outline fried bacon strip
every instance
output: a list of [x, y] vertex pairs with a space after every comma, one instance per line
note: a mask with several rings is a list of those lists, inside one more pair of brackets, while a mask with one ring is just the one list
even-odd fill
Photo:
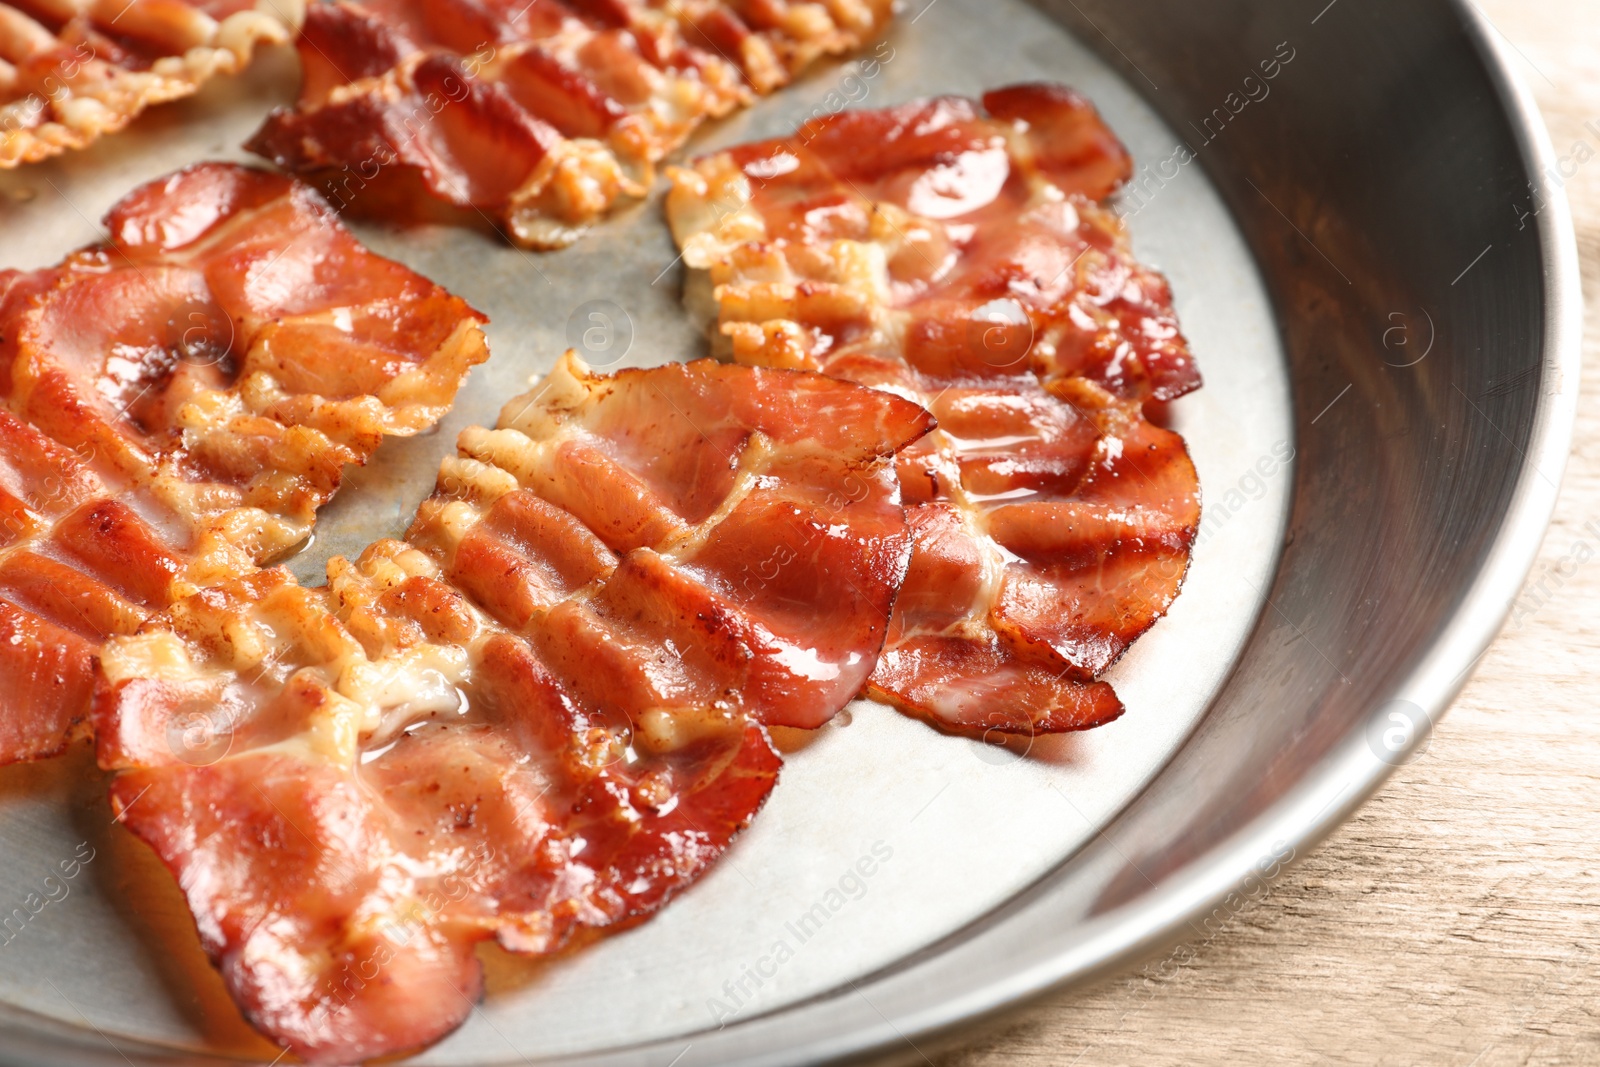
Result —
[[1094, 680], [1167, 609], [1180, 588], [1199, 517], [1198, 481], [1181, 439], [1144, 418], [1142, 403], [1170, 400], [1199, 386], [1199, 376], [1176, 323], [1166, 282], [1134, 260], [1122, 222], [1102, 203], [1130, 173], [1129, 156], [1086, 101], [1059, 86], [1021, 85], [990, 92], [979, 103], [950, 97], [814, 119], [789, 138], [746, 145], [674, 170], [667, 211], [686, 263], [710, 274], [722, 351], [740, 363], [814, 369], [913, 398], [938, 418], [939, 430], [899, 458], [900, 476], [918, 546], [870, 692], [945, 731], [968, 734], [1053, 732], [1093, 727], [1120, 715], [1122, 706], [1109, 685]]
[[159, 852], [187, 896], [204, 943], [244, 1012], [261, 1031], [312, 1062], [349, 1062], [421, 1047], [464, 1020], [481, 989], [473, 945], [491, 937], [513, 952], [551, 953], [585, 932], [642, 920], [709, 868], [765, 800], [780, 766], [763, 725], [818, 726], [855, 695], [875, 663], [911, 548], [891, 457], [931, 428], [928, 414], [902, 398], [816, 375], [733, 367], [706, 360], [601, 378], [570, 354], [538, 390], [504, 408], [497, 430], [467, 429], [404, 542], [378, 541], [354, 561], [333, 560], [327, 588], [305, 589], [276, 569], [203, 591], [105, 647], [95, 714], [99, 751], [122, 822]]
[[303, 19], [303, 0], [69, 0], [15, 0], [0, 4], [0, 168], [10, 168], [85, 147], [101, 135], [122, 129], [148, 106], [189, 96], [214, 75], [237, 73], [247, 65], [257, 44], [286, 44]]
[[298, 46], [305, 73], [297, 107], [274, 112], [248, 147], [289, 170], [320, 175], [337, 196], [355, 196], [387, 170], [415, 174], [432, 196], [494, 218], [519, 244], [539, 248], [566, 247], [621, 199], [642, 197], [653, 179], [653, 166], [707, 118], [722, 116], [779, 87], [821, 56], [848, 52], [877, 34], [891, 17], [887, 0], [367, 0], [312, 4]]
[[132, 633], [148, 615], [216, 581], [246, 572], [302, 541], [347, 464], [363, 463], [385, 434], [410, 434], [431, 426], [448, 407], [467, 369], [486, 358], [479, 313], [411, 271], [364, 250], [309, 188], [278, 176], [231, 165], [205, 163], [143, 186], [118, 203], [106, 218], [111, 239], [41, 271], [0, 273], [0, 676], [8, 700], [0, 724], [0, 762], [54, 755], [80, 732], [88, 715], [93, 655], [107, 636]]

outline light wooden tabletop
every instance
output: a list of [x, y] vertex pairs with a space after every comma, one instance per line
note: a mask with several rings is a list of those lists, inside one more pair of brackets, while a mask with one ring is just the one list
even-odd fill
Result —
[[[1150, 1067], [1249, 1063], [1420, 1064], [1447, 1067], [1600, 1063], [1600, 303], [1587, 306], [1584, 378], [1576, 441], [1553, 526], [1515, 613], [1419, 760], [1403, 767], [1357, 816], [1211, 939], [1179, 952], [1180, 967], [1134, 967], [1114, 978], [1043, 1000], [973, 1047], [943, 1057], [941, 1067], [1013, 1064]], [[1600, 0], [1478, 0], [1484, 12], [1520, 55], [1518, 67], [1543, 109], [1558, 156], [1565, 156], [1587, 291], [1600, 284]]]

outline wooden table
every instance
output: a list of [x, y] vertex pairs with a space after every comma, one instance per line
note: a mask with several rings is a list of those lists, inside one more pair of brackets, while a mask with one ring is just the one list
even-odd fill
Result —
[[[1148, 979], [1139, 965], [1114, 978], [1043, 1000], [973, 1047], [943, 1057], [941, 1067], [1015, 1064], [1061, 1065], [1295, 1063], [1456, 1065], [1460, 1067], [1600, 1063], [1600, 303], [1587, 307], [1584, 379], [1576, 441], [1554, 522], [1521, 603], [1419, 761], [1403, 767], [1352, 821], [1275, 883], [1271, 894], [1241, 914], [1174, 973]], [[1521, 56], [1517, 67], [1540, 101], [1559, 157], [1586, 141], [1595, 154], [1568, 183], [1588, 291], [1600, 283], [1600, 0], [1480, 0], [1482, 9]]]

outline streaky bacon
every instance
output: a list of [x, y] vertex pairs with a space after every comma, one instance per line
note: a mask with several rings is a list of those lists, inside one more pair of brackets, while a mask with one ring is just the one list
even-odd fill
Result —
[[[673, 170], [668, 216], [688, 266], [708, 272], [723, 352], [740, 363], [815, 369], [915, 399], [935, 415], [940, 429], [898, 459], [917, 547], [870, 692], [948, 732], [1055, 732], [1099, 726], [1123, 711], [1110, 685], [1094, 680], [1167, 610], [1182, 583], [1199, 517], [1198, 481], [1181, 438], [1145, 419], [1142, 404], [1175, 399], [1200, 385], [1164, 279], [1134, 260], [1122, 221], [1102, 202], [1130, 175], [1130, 157], [1086, 100], [1056, 85], [1017, 85], [971, 100], [947, 97], [814, 119], [790, 137], [742, 146]], [[702, 300], [701, 280], [690, 279], [690, 303]]]
[[288, 169], [321, 177], [336, 197], [356, 199], [374, 181], [386, 188], [396, 171], [414, 174], [434, 197], [493, 218], [520, 244], [546, 249], [566, 246], [622, 199], [642, 197], [653, 180], [654, 166], [708, 118], [722, 116], [783, 85], [819, 57], [847, 52], [878, 34], [892, 15], [887, 0], [517, 0], [342, 0], [311, 5], [298, 45], [305, 74], [297, 107], [275, 111], [247, 147]]
[[286, 44], [304, 17], [303, 0], [71, 0], [14, 0], [0, 4], [0, 168], [11, 168], [85, 147], [102, 135], [122, 129], [149, 106], [192, 95], [212, 76], [237, 73], [247, 66], [257, 45]]
[[306, 539], [319, 506], [336, 491], [344, 465], [363, 463], [385, 434], [410, 434], [431, 426], [448, 407], [467, 369], [487, 357], [479, 313], [408, 269], [364, 250], [311, 189], [282, 177], [228, 164], [202, 164], [147, 184], [120, 201], [106, 217], [109, 241], [74, 253], [57, 266], [32, 272], [0, 271], [0, 680], [8, 696], [0, 724], [0, 763], [54, 755], [82, 731], [88, 714], [93, 654], [108, 636], [132, 633], [148, 615], [207, 585], [248, 571]]
[[186, 894], [204, 944], [248, 1018], [267, 1035], [310, 1061], [343, 1063], [410, 1050], [439, 1039], [466, 1018], [482, 986], [473, 945], [490, 938], [516, 953], [552, 953], [585, 934], [642, 920], [706, 871], [761, 806], [780, 768], [765, 725], [818, 726], [858, 692], [877, 657], [911, 548], [892, 456], [932, 427], [926, 412], [898, 397], [818, 375], [734, 367], [708, 360], [599, 377], [569, 354], [538, 390], [505, 406], [497, 429], [467, 429], [404, 542], [377, 541], [356, 560], [332, 560], [327, 588], [305, 589], [276, 569], [202, 591], [105, 647], [95, 713], [101, 765], [119, 771], [111, 790], [121, 821], [158, 851]]

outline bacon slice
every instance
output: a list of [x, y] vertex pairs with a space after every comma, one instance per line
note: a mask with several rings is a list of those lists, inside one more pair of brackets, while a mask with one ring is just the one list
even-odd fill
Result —
[[52, 755], [80, 732], [88, 710], [93, 654], [108, 636], [132, 633], [148, 615], [214, 582], [247, 572], [303, 541], [346, 465], [363, 463], [385, 434], [410, 434], [431, 426], [448, 407], [467, 369], [486, 358], [480, 314], [425, 279], [362, 248], [310, 189], [281, 177], [232, 165], [205, 163], [140, 187], [115, 206], [106, 219], [111, 239], [41, 271], [0, 273], [0, 676], [9, 697], [0, 725], [0, 762]]
[[1086, 101], [1060, 86], [1020, 85], [988, 93], [981, 102], [942, 98], [812, 120], [791, 137], [743, 146], [673, 170], [667, 211], [687, 264], [709, 273], [723, 353], [742, 363], [815, 369], [916, 399], [937, 417], [940, 429], [898, 460], [918, 546], [870, 692], [946, 731], [962, 733], [1066, 731], [1103, 724], [1123, 710], [1110, 685], [1095, 681], [1169, 606], [1179, 590], [1200, 516], [1197, 477], [1180, 438], [1145, 419], [1142, 404], [1171, 400], [1199, 386], [1199, 375], [1177, 325], [1166, 281], [1134, 260], [1121, 221], [1102, 203], [1130, 173], [1129, 156]]
[[370, 184], [391, 185], [396, 171], [415, 175], [432, 196], [496, 220], [521, 245], [540, 248], [565, 247], [623, 198], [642, 197], [653, 179], [653, 166], [707, 118], [718, 117], [780, 87], [820, 56], [844, 53], [876, 35], [891, 18], [887, 0], [392, 0], [312, 4], [298, 46], [305, 73], [298, 106], [275, 111], [247, 147], [286, 168], [322, 177], [337, 197], [356, 197]]
[[120, 130], [149, 106], [189, 96], [214, 75], [238, 73], [247, 65], [257, 44], [286, 44], [304, 17], [302, 0], [77, 0], [16, 0], [0, 4], [0, 168], [10, 168], [85, 147], [103, 134]]
[[816, 375], [731, 367], [706, 360], [601, 378], [570, 354], [538, 390], [504, 408], [497, 430], [467, 429], [407, 537], [329, 564], [329, 586], [306, 590], [275, 569], [203, 591], [106, 646], [95, 715], [101, 765], [119, 771], [111, 790], [121, 820], [161, 855], [186, 893], [204, 943], [247, 1016], [266, 1034], [310, 1061], [348, 1063], [437, 1041], [466, 1017], [481, 987], [473, 945], [491, 937], [513, 952], [551, 953], [584, 933], [642, 920], [703, 873], [762, 804], [780, 767], [765, 725], [818, 726], [855, 695], [875, 663], [911, 548], [891, 457], [931, 428], [928, 414], [902, 398]]

